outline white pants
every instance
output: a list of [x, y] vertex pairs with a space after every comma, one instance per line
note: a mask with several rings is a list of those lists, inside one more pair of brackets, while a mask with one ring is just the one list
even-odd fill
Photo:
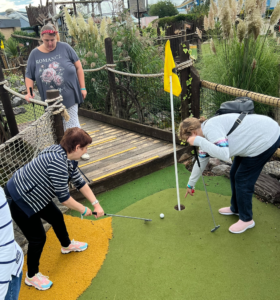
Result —
[[70, 117], [70, 119], [67, 123], [64, 118], [62, 118], [63, 120], [64, 131], [65, 131], [70, 128], [76, 127], [81, 128], [80, 123], [78, 117], [78, 104], [76, 104], [67, 109], [67, 111]]

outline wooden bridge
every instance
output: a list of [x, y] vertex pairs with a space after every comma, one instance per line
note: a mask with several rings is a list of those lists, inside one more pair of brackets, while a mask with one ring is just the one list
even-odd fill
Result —
[[[80, 160], [79, 165], [80, 169], [90, 181], [90, 185], [96, 194], [113, 188], [130, 181], [141, 177], [163, 168], [174, 163], [174, 158], [171, 132], [165, 131], [124, 120], [120, 120], [106, 115], [106, 123], [99, 121], [95, 119], [80, 115], [79, 118], [82, 129], [89, 133], [93, 140], [92, 144], [88, 148], [88, 153], [91, 158], [87, 161]], [[183, 146], [177, 145], [177, 158], [186, 150]], [[83, 196], [74, 190], [70, 192], [76, 199]], [[114, 120], [118, 122], [119, 126], [112, 124]], [[93, 113], [95, 118], [98, 113]], [[99, 115], [104, 119], [104, 115]], [[158, 136], [164, 139], [154, 137]]]

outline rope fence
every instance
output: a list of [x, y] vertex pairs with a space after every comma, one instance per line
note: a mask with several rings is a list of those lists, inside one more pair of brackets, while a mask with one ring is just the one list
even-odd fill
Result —
[[53, 124], [53, 116], [52, 111], [47, 111], [36, 121], [28, 126], [22, 131], [18, 134], [0, 145], [0, 184], [3, 188], [8, 180], [12, 177], [13, 173], [22, 167], [33, 159], [42, 150], [46, 147], [56, 143]]
[[248, 97], [257, 102], [264, 104], [275, 107], [280, 107], [280, 98], [270, 96], [257, 93], [245, 90], [239, 89], [232, 87], [214, 83], [208, 81], [202, 80], [201, 82], [201, 86], [214, 91], [223, 93], [224, 94], [230, 95], [238, 97]]
[[[84, 72], [94, 72], [99, 71], [104, 69], [114, 73], [126, 76], [134, 77], [145, 78], [160, 77], [164, 76], [164, 73], [150, 74], [141, 74], [129, 73], [120, 71], [113, 69], [112, 68], [112, 67], [116, 67], [116, 64], [107, 64], [103, 66], [95, 69], [84, 69]], [[177, 65], [177, 70], [180, 71], [193, 65], [193, 60], [191, 59], [189, 60], [184, 62]]]
[[160, 37], [154, 39], [157, 41], [166, 40], [172, 39], [185, 37], [194, 35], [198, 35], [197, 34], [196, 32], [188, 34], [183, 34], [183, 35], [180, 33], [176, 35], [172, 35], [159, 38]]
[[19, 66], [13, 68], [5, 69], [1, 69], [4, 71], [9, 71], [18, 69], [22, 67], [26, 67], [28, 65], [26, 64], [19, 64]]

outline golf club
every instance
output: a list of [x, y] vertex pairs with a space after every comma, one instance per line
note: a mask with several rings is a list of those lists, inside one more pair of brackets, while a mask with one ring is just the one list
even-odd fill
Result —
[[[137, 219], [147, 221], [152, 221], [152, 219], [149, 219], [134, 217], [127, 216], [117, 215], [104, 213], [105, 217], [106, 216], [121, 217], [124, 218]], [[97, 215], [97, 214], [96, 212], [92, 212], [92, 214]]]
[[197, 151], [195, 146], [194, 149], [195, 156], [198, 166], [200, 170], [201, 175], [203, 183], [207, 198], [210, 210], [214, 224], [215, 228], [214, 228], [210, 231], [213, 232], [217, 230], [220, 226], [221, 225], [216, 225], [212, 210], [210, 202], [207, 191], [203, 176], [199, 161]]

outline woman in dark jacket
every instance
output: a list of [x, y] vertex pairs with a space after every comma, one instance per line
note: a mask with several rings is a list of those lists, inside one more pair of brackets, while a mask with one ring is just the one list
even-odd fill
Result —
[[89, 187], [81, 176], [77, 168], [77, 161], [83, 154], [87, 152], [87, 147], [92, 141], [91, 137], [82, 129], [76, 127], [67, 129], [59, 145], [53, 145], [45, 149], [34, 159], [16, 172], [8, 182], [4, 189], [9, 202], [12, 216], [15, 221], [29, 242], [27, 256], [27, 263], [28, 271], [25, 279], [25, 283], [40, 290], [44, 290], [48, 289], [52, 286], [52, 282], [45, 276], [39, 273], [39, 261], [46, 239], [45, 231], [41, 221], [41, 218], [51, 224], [55, 233], [61, 244], [61, 253], [68, 253], [74, 251], [82, 251], [86, 250], [88, 245], [82, 242], [70, 241], [69, 237], [62, 214], [52, 200], [55, 196], [64, 205], [79, 212], [84, 216], [92, 215], [91, 209], [84, 206], [73, 199], [70, 195], [68, 185], [69, 181], [93, 204], [94, 210], [97, 214], [97, 218], [103, 216], [104, 212], [98, 201]]

